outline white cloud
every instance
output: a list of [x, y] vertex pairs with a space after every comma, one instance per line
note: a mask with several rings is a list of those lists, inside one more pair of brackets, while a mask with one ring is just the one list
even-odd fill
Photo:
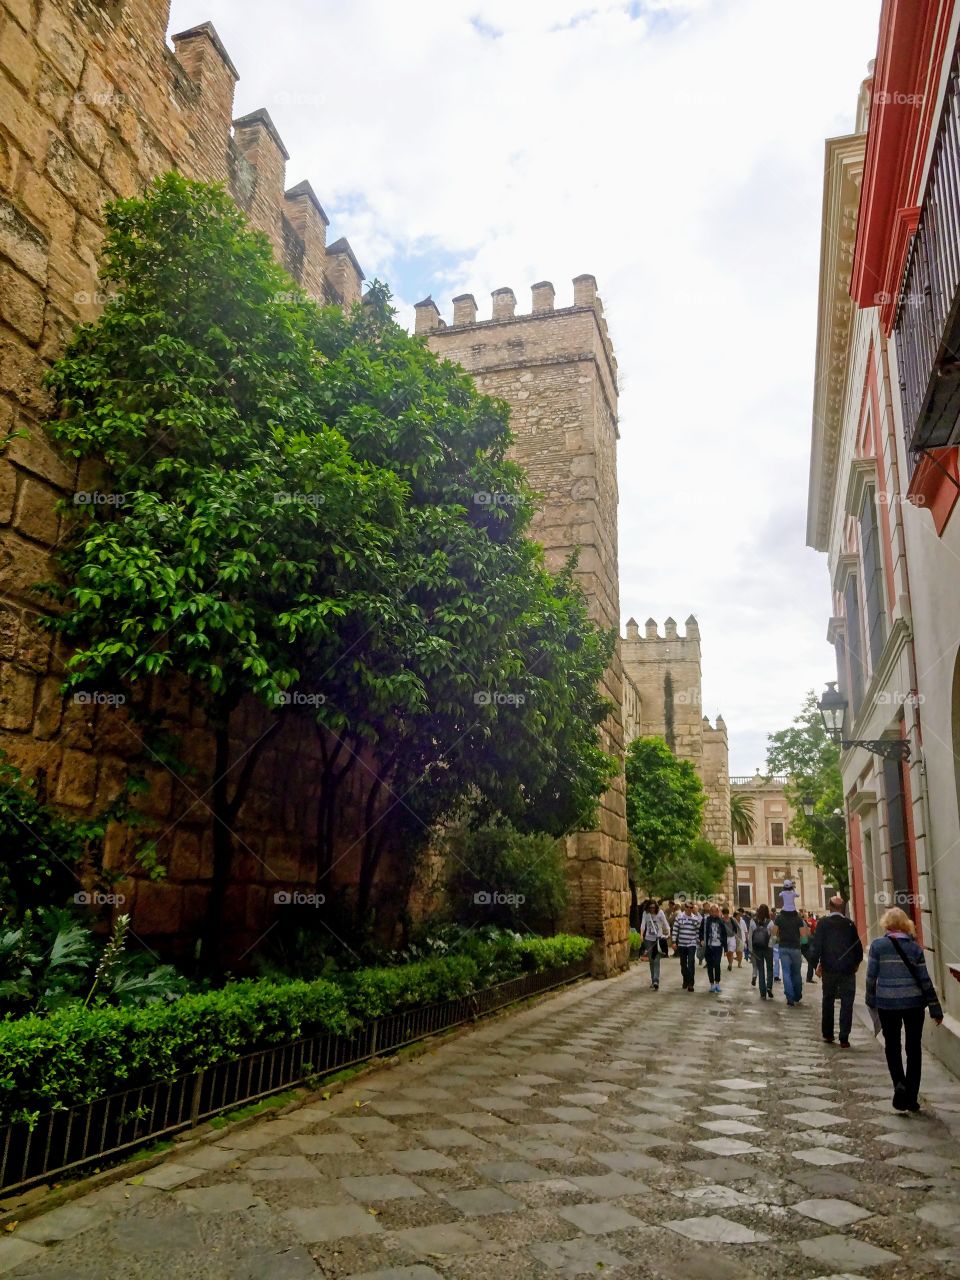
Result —
[[801, 10], [761, 0], [376, 0], [273, 0], [268, 23], [251, 0], [173, 0], [172, 31], [211, 18], [240, 72], [236, 114], [266, 105], [290, 150], [289, 180], [310, 179], [333, 220], [331, 235], [347, 234], [366, 271], [396, 281], [404, 319], [413, 300], [431, 291], [449, 315], [448, 296], [470, 289], [482, 303], [492, 289], [510, 283], [525, 310], [529, 282], [552, 279], [561, 305], [572, 301], [571, 277], [585, 270], [597, 275], [623, 375], [620, 470], [623, 617], [698, 615], [703, 636], [705, 711], [722, 710], [730, 730], [734, 773], [763, 764], [763, 736], [791, 721], [806, 690], [829, 678], [832, 656], [823, 639], [830, 601], [824, 562], [803, 546], [824, 137], [851, 129], [859, 83], [875, 50], [879, 0], [810, 0]]

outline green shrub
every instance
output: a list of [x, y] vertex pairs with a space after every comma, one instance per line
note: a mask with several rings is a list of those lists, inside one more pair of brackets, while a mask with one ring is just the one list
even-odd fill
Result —
[[643, 943], [642, 936], [636, 929], [631, 929], [629, 936], [629, 951], [630, 959], [639, 959], [642, 954], [642, 949]]
[[457, 828], [447, 837], [447, 897], [453, 917], [459, 923], [481, 925], [489, 924], [538, 932], [553, 930], [567, 905], [569, 893], [566, 875], [566, 852], [562, 841], [545, 834], [523, 834], [504, 820], [475, 829]]
[[170, 1003], [158, 1001], [137, 1009], [71, 1004], [50, 1013], [0, 1021], [0, 1121], [23, 1118], [88, 1101], [157, 1080], [166, 1080], [316, 1031], [346, 1036], [365, 1020], [471, 992], [526, 971], [541, 972], [587, 958], [593, 945], [589, 939], [567, 936], [521, 939], [504, 934], [478, 943], [466, 953], [440, 955], [407, 965], [361, 970], [332, 981], [242, 981], [211, 992], [185, 995]]

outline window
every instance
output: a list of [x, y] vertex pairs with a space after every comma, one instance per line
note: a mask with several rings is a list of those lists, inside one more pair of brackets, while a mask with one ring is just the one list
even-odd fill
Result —
[[879, 526], [878, 524], [874, 488], [868, 487], [864, 493], [860, 517], [860, 531], [866, 611], [867, 647], [869, 651], [872, 671], [878, 667], [885, 640], [885, 617], [883, 599], [883, 576]]
[[883, 764], [884, 786], [887, 806], [892, 885], [894, 898], [893, 904], [904, 910], [912, 917], [916, 917], [914, 892], [912, 888], [904, 779], [902, 761], [885, 760]]
[[745, 845], [749, 844], [749, 840], [747, 838], [745, 833], [741, 831], [737, 831], [736, 836], [736, 843], [739, 845]]
[[855, 719], [863, 697], [864, 675], [860, 618], [860, 610], [857, 578], [852, 574], [848, 577], [844, 593], [844, 605], [846, 621], [846, 645], [849, 662], [849, 672], [850, 710], [851, 720]]
[[738, 903], [739, 908], [744, 909], [749, 908], [751, 904], [752, 894], [752, 885], [749, 882], [745, 883], [739, 883], [737, 887]]
[[784, 826], [783, 822], [771, 822], [771, 845], [780, 846], [784, 846]]

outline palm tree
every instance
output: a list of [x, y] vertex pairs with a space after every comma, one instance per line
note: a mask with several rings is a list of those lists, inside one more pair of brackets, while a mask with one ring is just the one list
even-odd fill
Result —
[[736, 843], [747, 844], [752, 842], [755, 829], [755, 820], [753, 804], [750, 798], [744, 794], [735, 792], [731, 794], [730, 806], [732, 830]]

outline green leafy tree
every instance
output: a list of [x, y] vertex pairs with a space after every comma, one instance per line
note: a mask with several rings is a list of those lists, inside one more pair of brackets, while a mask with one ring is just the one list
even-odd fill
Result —
[[698, 838], [688, 849], [669, 859], [651, 876], [645, 885], [651, 894], [660, 898], [684, 894], [688, 897], [711, 897], [722, 889], [727, 872], [736, 865], [731, 854], [725, 853], [706, 839]]
[[[795, 813], [790, 825], [790, 835], [800, 845], [810, 851], [826, 877], [845, 897], [849, 898], [849, 881], [842, 779], [839, 766], [839, 747], [825, 731], [818, 708], [816, 694], [812, 690], [806, 696], [802, 709], [789, 727], [768, 736], [767, 771], [772, 774], [786, 774], [789, 779], [785, 793]], [[813, 798], [813, 816], [807, 816], [802, 809], [806, 797]]]
[[[115, 201], [108, 212], [102, 280], [117, 291], [95, 323], [81, 328], [49, 379], [60, 409], [51, 431], [71, 456], [105, 463], [110, 501], [83, 505], [62, 558], [60, 629], [75, 646], [67, 684], [110, 689], [150, 677], [185, 679], [204, 706], [216, 739], [210, 792], [215, 860], [205, 944], [217, 946], [233, 857], [233, 830], [263, 751], [282, 723], [308, 705], [321, 756], [316, 878], [325, 884], [358, 818], [342, 801], [346, 788], [360, 812], [358, 912], [365, 915], [384, 848], [391, 847], [412, 865], [411, 852], [468, 791], [518, 824], [558, 833], [589, 824], [615, 768], [598, 744], [597, 727], [610, 708], [596, 691], [614, 641], [591, 622], [571, 564], [559, 577], [546, 571], [542, 550], [526, 536], [535, 499], [508, 453], [507, 406], [480, 395], [463, 370], [440, 361], [393, 322], [388, 292], [377, 283], [352, 311], [319, 307], [297, 290], [224, 192], [171, 174], [158, 180], [144, 199]], [[246, 697], [258, 698], [273, 716], [267, 732], [238, 748], [237, 712]], [[477, 501], [484, 491], [508, 501]]]
[[705, 801], [703, 786], [692, 763], [676, 757], [661, 737], [639, 737], [631, 742], [626, 752], [626, 803], [627, 825], [631, 848], [630, 881], [635, 906], [637, 884], [649, 885], [665, 869], [687, 854], [700, 834]]
[[519, 930], [551, 933], [555, 931], [569, 897], [566, 873], [566, 851], [562, 841], [544, 834], [523, 834], [502, 820], [474, 830], [461, 829], [451, 832], [446, 841], [449, 870], [447, 889], [453, 919], [460, 924], [486, 925], [492, 924]]
[[734, 839], [739, 843], [748, 844], [752, 841], [755, 830], [756, 822], [753, 804], [749, 797], [735, 791], [731, 795], [730, 802], [731, 822]]

